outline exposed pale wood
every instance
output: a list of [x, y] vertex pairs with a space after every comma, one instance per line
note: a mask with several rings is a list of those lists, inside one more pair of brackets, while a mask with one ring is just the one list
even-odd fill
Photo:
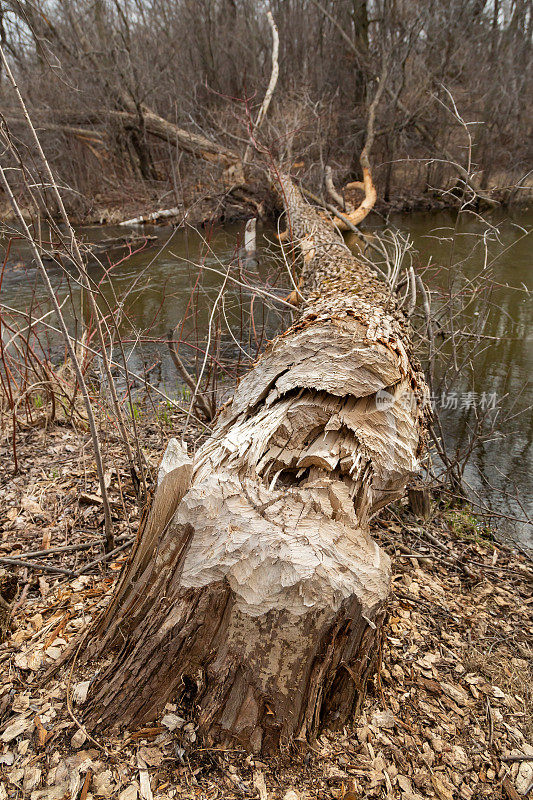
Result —
[[256, 253], [256, 235], [257, 219], [253, 218], [246, 221], [244, 236], [244, 243], [245, 257], [249, 260], [255, 257]]
[[[373, 144], [375, 132], [375, 118], [377, 108], [386, 85], [387, 69], [384, 64], [379, 81], [377, 90], [371, 103], [369, 109], [366, 140], [360, 156], [360, 162], [363, 173], [363, 180], [362, 187], [365, 194], [364, 198], [357, 208], [349, 211], [346, 215], [346, 219], [351, 225], [356, 226], [365, 219], [374, 206], [377, 199], [377, 193], [373, 182], [370, 162], [369, 157]], [[336, 223], [340, 230], [346, 230], [345, 224], [342, 220]], [[360, 187], [359, 181], [350, 185]]]
[[347, 219], [355, 226], [365, 219], [374, 206], [377, 198], [377, 193], [372, 178], [371, 171], [366, 165], [363, 169], [363, 188], [365, 193], [365, 197], [357, 208], [350, 213], [346, 215]]
[[[411, 111], [402, 101], [393, 87], [384, 84], [384, 89], [392, 102], [396, 104], [405, 117], [406, 121], [411, 123], [426, 143], [430, 145], [432, 151], [444, 156], [449, 166], [456, 170], [460, 177], [470, 189], [475, 197], [479, 197], [491, 207], [498, 205], [496, 201], [475, 185], [472, 174], [460, 164], [446, 147], [436, 141], [438, 134], [434, 134], [423, 121], [416, 119], [415, 113]], [[330, 21], [337, 29], [348, 46], [355, 56], [360, 65], [364, 65], [364, 70], [368, 72], [368, 62], [366, 54], [360, 50], [356, 43], [346, 32], [339, 22], [319, 0], [310, 0]]]
[[346, 208], [345, 201], [342, 195], [339, 194], [336, 189], [333, 181], [332, 170], [330, 166], [326, 166], [325, 171], [325, 182], [326, 190], [333, 200], [333, 201], [337, 203], [344, 212]]
[[175, 439], [171, 439], [159, 469], [158, 484], [146, 523], [140, 529], [134, 549], [131, 556], [128, 573], [122, 576], [114, 595], [113, 600], [106, 612], [106, 617], [110, 618], [119, 604], [126, 602], [134, 585], [138, 592], [143, 585], [151, 579], [149, 568], [150, 562], [157, 547], [158, 539], [167, 529], [170, 521], [183, 497], [189, 488], [192, 476], [193, 464], [186, 451]]
[[147, 223], [178, 216], [183, 213], [183, 209], [179, 207], [171, 207], [173, 208], [159, 210], [148, 214], [125, 220], [119, 223], [120, 226], [124, 226], [141, 225]]

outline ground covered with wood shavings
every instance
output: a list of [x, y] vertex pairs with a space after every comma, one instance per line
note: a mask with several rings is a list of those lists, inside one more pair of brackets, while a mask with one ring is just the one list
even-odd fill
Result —
[[[79, 726], [80, 704], [90, 692], [91, 671], [65, 668], [43, 684], [42, 675], [107, 603], [128, 549], [111, 561], [94, 563], [103, 552], [101, 541], [102, 512], [90, 446], [83, 436], [66, 427], [27, 431], [17, 443], [21, 474], [10, 475], [9, 444], [1, 445], [0, 500], [0, 558], [63, 546], [92, 545], [82, 550], [61, 551], [41, 561], [77, 574], [58, 574], [0, 563], [0, 583], [15, 573], [19, 579], [11, 629], [0, 649], [0, 799], [28, 797], [34, 800], [111, 797], [126, 800], [158, 798], [285, 798], [293, 800], [308, 798], [384, 798], [441, 800], [525, 797], [533, 785], [532, 698], [533, 570], [525, 555], [493, 542], [468, 510], [437, 504], [433, 521], [421, 525], [401, 503], [382, 516], [372, 535], [394, 557], [395, 573], [380, 678], [373, 681], [360, 718], [349, 729], [324, 733], [306, 753], [286, 753], [277, 759], [260, 762], [242, 752], [203, 748], [196, 736], [192, 711], [169, 704], [159, 724], [109, 739], [91, 740]], [[118, 534], [128, 539], [137, 529], [140, 512], [117, 441], [106, 440], [107, 456], [114, 469], [108, 475]], [[143, 447], [154, 469], [168, 437], [160, 424], [145, 422]]]

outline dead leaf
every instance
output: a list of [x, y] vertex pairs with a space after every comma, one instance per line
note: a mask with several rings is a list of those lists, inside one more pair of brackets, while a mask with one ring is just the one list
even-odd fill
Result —
[[36, 672], [40, 669], [43, 659], [43, 653], [42, 649], [34, 649], [29, 652], [19, 652], [15, 658], [15, 665], [22, 670], [28, 670]]
[[43, 617], [41, 613], [37, 613], [30, 617], [29, 621], [34, 631], [37, 632], [42, 629], [43, 623]]
[[1, 736], [2, 742], [8, 743], [33, 727], [33, 723], [30, 719], [21, 717], [7, 727]]
[[34, 719], [34, 736], [37, 749], [42, 749], [45, 745], [49, 737], [53, 734], [45, 728], [42, 723], [38, 714]]
[[418, 685], [435, 694], [442, 694], [442, 689], [441, 684], [437, 681], [433, 679], [426, 678], [422, 676], [418, 676], [416, 680]]
[[431, 779], [432, 785], [440, 800], [453, 800], [453, 791], [450, 790], [436, 774], [432, 774]]
[[526, 795], [533, 785], [533, 761], [523, 761], [520, 765], [515, 781], [516, 788], [519, 794]]
[[41, 777], [41, 769], [35, 766], [29, 765], [24, 770], [23, 786], [23, 790], [24, 794], [28, 794], [39, 784]]
[[78, 728], [71, 738], [71, 743], [73, 748], [77, 749], [83, 745], [87, 739], [86, 733], [80, 728]]
[[255, 789], [259, 795], [259, 800], [268, 800], [268, 795], [264, 775], [262, 771], [258, 770], [253, 772], [253, 785]]
[[371, 724], [375, 727], [380, 728], [390, 729], [394, 727], [396, 723], [394, 715], [389, 709], [384, 711], [378, 711], [374, 713], [371, 720]]
[[93, 792], [98, 797], [111, 797], [115, 790], [115, 784], [111, 770], [104, 770], [94, 775], [92, 781]]
[[102, 504], [102, 497], [95, 494], [85, 493], [80, 493], [77, 500], [81, 503], [91, 505], [98, 504]]
[[283, 800], [300, 800], [300, 798], [297, 792], [293, 789], [289, 789], [283, 796]]
[[161, 751], [156, 747], [152, 747], [142, 746], [139, 750], [139, 755], [147, 766], [158, 766], [162, 763], [163, 759], [163, 755]]
[[137, 788], [135, 784], [131, 784], [121, 791], [118, 797], [118, 800], [137, 800], [138, 792]]
[[21, 693], [21, 694], [15, 696], [11, 707], [13, 712], [18, 713], [24, 712], [29, 708], [30, 702], [30, 695]]
[[31, 515], [45, 517], [49, 517], [48, 513], [43, 510], [40, 505], [36, 502], [34, 498], [28, 496], [23, 498], [21, 502], [22, 509], [27, 512]]
[[465, 706], [469, 704], [469, 700], [468, 696], [464, 690], [460, 687], [452, 685], [448, 683], [442, 682], [441, 686], [444, 693], [460, 706]]
[[398, 785], [403, 792], [409, 793], [412, 791], [412, 787], [410, 779], [403, 775], [397, 775], [397, 781]]
[[86, 700], [91, 680], [79, 682], [75, 687], [73, 691], [72, 698], [73, 703], [78, 704], [83, 704]]
[[161, 724], [167, 728], [171, 731], [175, 730], [182, 727], [185, 723], [185, 719], [173, 713], [168, 713], [161, 719]]

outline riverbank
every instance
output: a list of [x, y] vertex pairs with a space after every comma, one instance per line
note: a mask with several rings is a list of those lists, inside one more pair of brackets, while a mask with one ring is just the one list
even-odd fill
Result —
[[[276, 200], [265, 183], [259, 182], [230, 186], [216, 175], [203, 175], [203, 180], [182, 180], [179, 193], [166, 182], [129, 181], [82, 198], [76, 197], [69, 205], [69, 195], [64, 197], [72, 223], [78, 226], [91, 225], [121, 225], [130, 221], [134, 224], [145, 222], [205, 227], [206, 225], [231, 223], [252, 217], [271, 220], [276, 214]], [[424, 191], [414, 192], [410, 190], [392, 192], [386, 201], [380, 192], [374, 209], [384, 216], [395, 213], [457, 209], [463, 200], [463, 186], [448, 182], [444, 185], [428, 188]], [[483, 198], [471, 203], [471, 209], [485, 211], [494, 208], [527, 208], [533, 199], [533, 177], [529, 176], [517, 186], [510, 175], [502, 174], [484, 193], [494, 204], [488, 204]], [[12, 210], [6, 201], [0, 199], [0, 217], [6, 224], [15, 221]], [[318, 194], [322, 193], [320, 182], [313, 181], [310, 188]], [[28, 220], [32, 219], [32, 210], [24, 209]]]
[[[108, 603], [141, 515], [125, 459], [111, 426], [101, 435], [107, 474], [120, 552], [106, 562], [101, 561], [102, 509], [90, 443], [82, 427], [76, 430], [64, 421], [59, 425], [26, 428], [17, 434], [18, 475], [12, 476], [11, 443], [7, 437], [1, 441], [0, 502], [1, 557], [18, 556], [43, 549], [71, 547], [41, 562], [76, 574], [57, 574], [0, 563], [4, 592], [13, 573], [19, 577], [11, 630], [0, 648], [2, 675], [0, 690], [0, 798], [30, 797], [34, 800], [58, 800], [70, 792], [70, 797], [166, 798], [281, 798], [294, 789], [298, 798], [343, 798], [350, 789], [354, 797], [440, 800], [525, 797], [533, 780], [532, 720], [531, 639], [533, 620], [531, 564], [517, 551], [496, 542], [466, 509], [448, 508], [435, 499], [431, 522], [420, 524], [401, 503], [385, 513], [374, 525], [374, 539], [394, 557], [394, 578], [380, 677], [371, 684], [361, 715], [350, 729], [324, 733], [308, 752], [258, 762], [242, 752], [205, 748], [196, 739], [193, 716], [172, 704], [158, 725], [108, 738], [87, 738], [80, 726], [80, 698], [87, 692], [91, 675], [65, 668], [43, 684], [42, 675]], [[184, 421], [181, 411], [162, 411], [139, 419], [141, 442], [153, 480], [168, 437], [178, 434]], [[198, 430], [190, 436], [191, 449], [198, 440]]]

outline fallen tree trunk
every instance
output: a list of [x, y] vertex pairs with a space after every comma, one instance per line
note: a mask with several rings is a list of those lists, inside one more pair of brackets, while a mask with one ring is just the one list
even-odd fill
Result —
[[[228, 186], [245, 182], [243, 162], [240, 155], [200, 134], [189, 131], [165, 119], [143, 105], [139, 113], [126, 98], [121, 98], [123, 105], [128, 105], [128, 110], [106, 110], [105, 116], [120, 121], [126, 130], [134, 131], [140, 134], [144, 132], [181, 149], [195, 156], [224, 167], [225, 182]], [[103, 143], [105, 139], [104, 133], [90, 128], [82, 128], [71, 125], [67, 114], [65, 124], [52, 123], [45, 120], [38, 123], [39, 129], [72, 135], [89, 141], [91, 137], [99, 143]], [[86, 124], [101, 123], [103, 114], [96, 114], [83, 119]], [[20, 118], [11, 115], [8, 120], [12, 125], [24, 121]]]
[[[149, 133], [192, 154], [213, 162], [229, 167], [233, 165], [241, 164], [241, 159], [236, 153], [214, 142], [200, 134], [196, 134], [181, 128], [165, 119], [144, 106], [141, 106], [143, 128]], [[138, 113], [134, 110], [109, 112], [111, 116], [121, 119], [126, 127], [138, 128], [141, 121]]]
[[163, 209], [133, 218], [128, 219], [118, 223], [119, 226], [128, 226], [141, 225], [152, 222], [157, 222], [163, 219], [174, 218], [184, 214], [183, 207], [177, 206], [168, 209]]
[[214, 431], [192, 464], [175, 441], [166, 453], [151, 513], [108, 609], [89, 636], [83, 660], [106, 659], [90, 691], [86, 719], [89, 728], [141, 725], [157, 718], [168, 702], [194, 704], [200, 733], [208, 743], [237, 744], [255, 752], [267, 752], [294, 741], [308, 741], [322, 725], [343, 725], [358, 711], [379, 652], [385, 608], [390, 589], [390, 562], [369, 535], [369, 520], [383, 506], [402, 495], [407, 481], [416, 473], [423, 442], [426, 386], [410, 348], [408, 324], [384, 283], [352, 256], [337, 231], [311, 208], [288, 177], [278, 176], [292, 239], [304, 256], [300, 291], [306, 301], [296, 322], [273, 342], [238, 387], [231, 403], [220, 414]]

